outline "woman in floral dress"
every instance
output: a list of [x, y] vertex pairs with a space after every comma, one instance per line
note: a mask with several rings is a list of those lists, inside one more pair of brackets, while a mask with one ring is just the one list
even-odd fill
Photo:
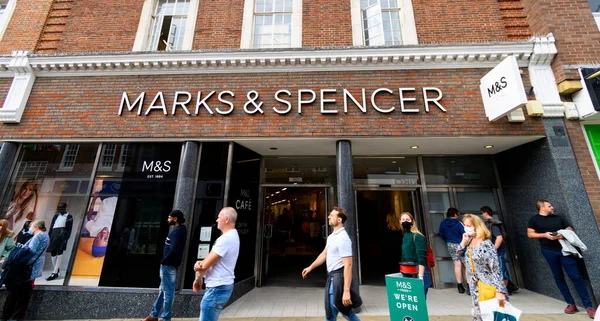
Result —
[[[491, 240], [491, 234], [481, 219], [475, 215], [469, 214], [465, 214], [463, 218], [463, 223], [465, 227], [465, 232], [460, 246], [459, 253], [464, 253], [464, 262], [467, 269], [469, 284], [473, 306], [472, 311], [473, 321], [482, 321], [481, 314], [479, 307], [479, 293], [477, 284], [479, 280], [488, 285], [495, 287], [496, 291], [496, 298], [502, 306], [507, 298], [506, 294], [508, 292], [504, 284], [496, 250]], [[475, 273], [472, 272], [474, 267]]]

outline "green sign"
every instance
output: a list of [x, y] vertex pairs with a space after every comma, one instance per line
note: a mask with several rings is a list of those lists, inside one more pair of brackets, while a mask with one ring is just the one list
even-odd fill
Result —
[[423, 280], [416, 278], [411, 278], [403, 277], [402, 273], [390, 274], [385, 276], [386, 280], [386, 289], [388, 300], [391, 321], [429, 321], [424, 289]]

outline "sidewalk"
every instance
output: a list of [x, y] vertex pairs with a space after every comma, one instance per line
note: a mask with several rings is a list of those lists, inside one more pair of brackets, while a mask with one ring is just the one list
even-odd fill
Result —
[[[568, 315], [564, 314], [560, 315], [523, 315], [519, 321], [587, 321], [591, 320], [586, 314], [581, 312], [574, 315]], [[221, 317], [218, 321], [323, 321], [324, 317], [292, 317], [270, 318], [266, 317], [244, 318], [227, 318]], [[430, 316], [429, 321], [471, 321], [471, 316]], [[389, 321], [389, 316], [366, 316], [359, 314], [360, 321]], [[197, 318], [173, 318], [172, 321], [197, 321]], [[138, 319], [108, 319], [102, 321], [141, 321]], [[337, 320], [344, 320], [340, 315]], [[85, 321], [83, 320], [67, 320], [70, 321]], [[98, 320], [90, 320], [94, 321]]]

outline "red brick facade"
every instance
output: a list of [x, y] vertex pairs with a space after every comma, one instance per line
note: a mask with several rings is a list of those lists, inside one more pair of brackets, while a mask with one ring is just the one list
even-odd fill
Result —
[[38, 41], [51, 5], [53, 0], [18, 0], [17, 4], [4, 34], [0, 43], [0, 54], [8, 54], [15, 50], [24, 50], [33, 51], [36, 47]]
[[530, 23], [532, 32], [537, 35], [544, 35], [552, 32], [556, 39], [556, 46], [559, 52], [552, 65], [558, 83], [568, 79], [580, 79], [577, 70], [564, 70], [563, 66], [570, 65], [600, 63], [600, 33], [595, 22], [587, 0], [522, 0]]
[[[93, 77], [37, 78], [20, 125], [0, 125], [0, 138], [41, 138], [186, 137], [239, 137], [326, 136], [399, 136], [528, 135], [544, 133], [542, 120], [527, 117], [525, 123], [510, 123], [505, 119], [490, 123], [485, 116], [478, 87], [480, 79], [488, 70], [461, 70], [383, 71], [347, 73], [338, 72], [322, 73], [276, 73], [264, 75], [258, 83], [254, 74]], [[161, 111], [155, 111], [144, 117], [125, 110], [123, 116], [117, 116], [123, 91], [128, 92], [132, 101], [144, 90], [147, 94], [145, 106], [149, 106], [157, 91], [163, 91], [168, 111], [172, 107], [174, 91], [190, 91], [194, 97], [189, 107], [194, 112], [197, 90], [202, 90], [204, 96], [211, 91], [232, 90], [235, 94], [235, 111], [229, 115], [211, 115], [202, 107], [197, 117], [189, 117], [180, 109], [173, 115], [164, 116]], [[406, 96], [417, 97], [417, 101], [406, 107], [421, 109], [419, 114], [404, 114], [397, 110], [388, 114], [379, 113], [369, 106], [365, 115], [350, 102], [348, 114], [326, 115], [320, 113], [320, 106], [316, 103], [303, 107], [302, 114], [296, 113], [297, 89], [312, 89], [319, 93], [319, 89], [337, 89], [338, 93], [325, 98], [337, 98], [337, 104], [326, 104], [326, 109], [343, 110], [342, 88], [346, 88], [359, 100], [361, 88], [366, 88], [368, 102], [372, 91], [383, 87], [396, 91], [394, 95], [381, 93], [376, 101], [383, 108], [399, 105], [398, 87], [416, 87], [417, 91]], [[424, 111], [421, 87], [438, 87], [444, 94], [441, 104], [449, 111], [445, 113], [433, 105], [428, 115]], [[247, 115], [242, 108], [247, 101], [246, 92], [257, 89], [264, 104], [264, 114]], [[292, 92], [293, 109], [288, 115], [278, 115], [271, 107], [285, 108], [272, 97], [278, 89], [286, 89]], [[208, 104], [226, 111], [229, 107], [221, 104], [215, 94]]]
[[215, 1], [200, 1], [197, 20], [194, 40], [192, 45], [193, 49], [239, 49], [240, 45], [242, 28], [244, 1], [232, 0], [217, 0]]
[[2, 106], [8, 92], [13, 80], [12, 78], [0, 78], [0, 107]]
[[321, 0], [319, 1], [304, 1], [302, 17], [303, 21], [302, 33], [302, 43], [303, 47], [322, 47], [349, 46], [353, 46], [351, 18], [351, 1], [333, 1]]

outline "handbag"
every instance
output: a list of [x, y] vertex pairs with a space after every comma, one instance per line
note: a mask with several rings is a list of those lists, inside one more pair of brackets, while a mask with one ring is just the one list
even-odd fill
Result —
[[2, 283], [8, 286], [14, 286], [19, 285], [26, 282], [30, 280], [33, 268], [33, 267], [42, 254], [44, 254], [46, 249], [45, 247], [31, 264], [8, 264], [1, 273], [0, 280], [2, 280]]
[[[478, 279], [477, 279], [478, 295], [478, 301], [484, 301], [488, 300], [493, 299], [496, 297], [496, 287], [485, 283]], [[476, 279], [477, 277], [476, 271], [474, 265], [472, 255], [472, 248], [473, 247], [469, 246], [469, 255], [470, 263], [473, 275], [474, 275]]]
[[502, 307], [496, 299], [493, 299], [485, 301], [479, 302], [479, 306], [481, 314], [482, 321], [519, 321], [522, 311], [518, 309], [508, 302], [504, 302], [506, 303]]
[[[430, 268], [435, 267], [435, 258], [431, 247], [427, 242], [426, 244], [426, 252], [427, 250], [426, 258], [427, 266]], [[415, 245], [416, 247], [416, 234], [417, 233], [413, 234], [413, 242]]]

